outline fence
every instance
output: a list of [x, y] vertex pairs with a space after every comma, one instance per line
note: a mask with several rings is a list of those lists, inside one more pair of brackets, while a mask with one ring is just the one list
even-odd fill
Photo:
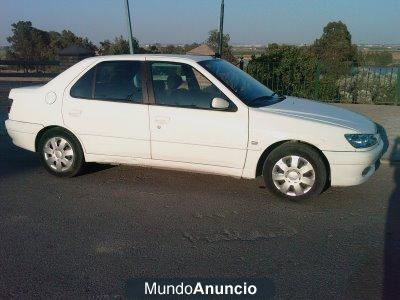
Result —
[[[383, 67], [369, 66], [361, 66], [350, 63], [346, 63], [331, 65], [312, 62], [292, 63], [287, 66], [283, 66], [276, 62], [250, 62], [246, 68], [248, 73], [273, 90], [281, 94], [301, 97], [330, 102], [344, 103], [377, 104], [400, 105], [400, 66]], [[0, 86], [0, 94], [8, 93], [10, 86], [27, 84], [19, 81], [19, 77], [43, 79], [55, 77], [61, 72], [60, 61], [24, 61], [0, 60], [0, 78], [3, 86]], [[8, 83], [4, 82], [6, 76]]]
[[59, 61], [34, 61], [12, 60], [0, 60], [0, 77], [28, 77], [32, 78], [43, 77], [51, 78], [57, 76], [61, 70]]
[[346, 103], [400, 105], [400, 67], [396, 66], [387, 67], [365, 66], [349, 63], [344, 63], [337, 65], [330, 65], [319, 63], [314, 63], [298, 65], [292, 65], [284, 67], [278, 63], [274, 62], [250, 62], [246, 69], [248, 73], [273, 90], [281, 94], [308, 98], [327, 102]]

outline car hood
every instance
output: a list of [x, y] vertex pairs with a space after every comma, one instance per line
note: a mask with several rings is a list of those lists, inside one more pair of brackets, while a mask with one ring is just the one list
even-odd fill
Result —
[[292, 97], [287, 97], [286, 99], [270, 106], [260, 108], [261, 110], [270, 112], [314, 121], [346, 128], [351, 129], [360, 133], [376, 133], [376, 124], [368, 118], [362, 115], [343, 108], [315, 101]]

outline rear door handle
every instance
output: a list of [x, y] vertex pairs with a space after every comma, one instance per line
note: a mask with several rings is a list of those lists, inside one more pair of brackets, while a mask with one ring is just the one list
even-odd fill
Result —
[[160, 125], [164, 125], [170, 122], [171, 118], [169, 117], [162, 116], [159, 116], [155, 117], [155, 119], [156, 123]]
[[74, 109], [70, 111], [69, 110], [69, 115], [72, 117], [77, 117], [81, 115], [82, 113], [82, 111], [80, 110]]

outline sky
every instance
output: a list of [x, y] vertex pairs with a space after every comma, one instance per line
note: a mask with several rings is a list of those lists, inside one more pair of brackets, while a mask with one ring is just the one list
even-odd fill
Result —
[[[271, 43], [286, 43], [290, 44], [311, 43], [321, 35], [323, 27], [330, 21], [341, 20], [347, 25], [353, 37], [353, 42], [360, 44], [400, 44], [400, 0], [225, 0], [225, 32], [230, 34], [232, 44], [244, 44], [261, 45]], [[34, 27], [46, 30], [61, 30], [68, 29], [79, 35], [86, 36], [95, 43], [121, 35], [127, 36], [127, 31], [124, 7], [124, 0], [0, 0], [0, 45], [7, 45], [6, 39], [11, 33], [11, 24], [20, 20], [31, 20]], [[134, 36], [138, 38], [141, 44], [159, 43], [166, 44], [171, 43], [175, 44], [197, 42], [204, 42], [209, 31], [219, 27], [219, 12], [220, 0], [130, 0]]]

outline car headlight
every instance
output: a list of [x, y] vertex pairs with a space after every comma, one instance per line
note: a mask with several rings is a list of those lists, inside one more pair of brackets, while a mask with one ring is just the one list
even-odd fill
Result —
[[378, 140], [375, 134], [345, 134], [345, 137], [350, 144], [356, 149], [367, 148], [371, 147], [378, 143]]

